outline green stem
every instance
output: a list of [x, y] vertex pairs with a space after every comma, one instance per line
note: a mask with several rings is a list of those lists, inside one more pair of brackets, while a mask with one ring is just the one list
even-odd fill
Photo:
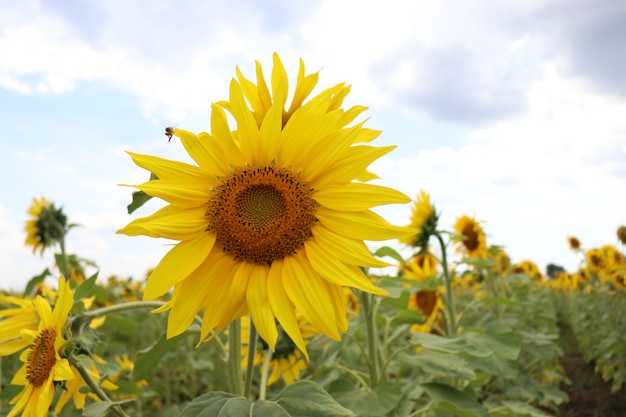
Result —
[[[113, 402], [107, 395], [104, 391], [98, 384], [91, 376], [87, 370], [83, 366], [75, 355], [72, 354], [68, 359], [70, 363], [74, 366], [81, 376], [85, 382], [93, 392], [100, 400], [105, 401], [112, 403]], [[124, 411], [118, 404], [112, 404], [110, 408], [112, 410], [120, 417], [129, 417]]]
[[240, 319], [234, 319], [229, 326], [228, 340], [229, 348], [227, 366], [230, 383], [231, 393], [239, 396], [243, 396], [243, 391], [241, 369], [241, 324]]
[[446, 246], [439, 232], [436, 232], [434, 235], [440, 243], [442, 255], [442, 265], [446, 287], [446, 295], [447, 301], [446, 306], [448, 310], [450, 323], [448, 336], [456, 336], [458, 329], [455, 301], [452, 289], [452, 279], [449, 272], [447, 261]]
[[146, 302], [142, 301], [133, 301], [100, 308], [80, 313], [80, 316], [92, 319], [117, 313], [133, 310], [147, 308], [157, 308], [162, 306], [167, 303], [160, 301], [150, 301]]
[[249, 332], [248, 351], [247, 359], [246, 370], [244, 381], [244, 397], [249, 398], [250, 396], [253, 377], [255, 357], [256, 356], [257, 336], [257, 332], [253, 322], [250, 320]]
[[366, 327], [367, 350], [370, 379], [370, 388], [374, 388], [378, 385], [379, 379], [378, 343], [378, 338], [376, 330], [375, 317], [372, 304], [372, 296], [364, 292], [360, 293], [361, 302], [363, 309]]
[[63, 236], [59, 241], [61, 253], [62, 263], [63, 264], [59, 266], [61, 270], [61, 272], [64, 277], [66, 281], [69, 281], [71, 276], [69, 270], [68, 259], [65, 246], [65, 235], [63, 235]]
[[267, 383], [269, 374], [269, 369], [271, 361], [273, 356], [273, 352], [269, 349], [263, 350], [264, 360], [261, 371], [261, 376], [259, 396], [259, 400], [265, 400], [266, 398]]

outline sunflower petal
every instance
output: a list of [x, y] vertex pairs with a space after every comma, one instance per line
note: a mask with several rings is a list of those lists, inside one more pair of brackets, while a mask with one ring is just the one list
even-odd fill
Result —
[[144, 293], [144, 300], [152, 300], [164, 294], [174, 285], [186, 277], [200, 265], [212, 250], [217, 236], [213, 233], [206, 233], [206, 235], [193, 240], [180, 242], [166, 254], [148, 278]]
[[380, 268], [390, 266], [390, 264], [374, 257], [370, 253], [366, 244], [360, 240], [351, 239], [336, 233], [327, 228], [319, 224], [312, 229], [313, 236], [320, 246], [324, 247], [332, 254], [346, 263], [359, 266]]
[[182, 183], [178, 181], [158, 180], [154, 180], [138, 185], [134, 185], [120, 184], [134, 187], [142, 191], [151, 196], [160, 198], [171, 204], [179, 207], [188, 208], [197, 207], [206, 203], [209, 199], [210, 187], [202, 183]]
[[269, 273], [269, 267], [260, 267], [258, 265], [251, 269], [246, 293], [247, 297], [247, 303], [249, 307], [252, 321], [262, 339], [267, 343], [272, 351], [275, 351], [275, 346], [278, 336], [278, 331], [276, 325], [276, 320], [270, 304], [268, 294], [267, 277]]
[[284, 272], [283, 281], [286, 292], [295, 305], [297, 310], [315, 327], [332, 339], [336, 340], [340, 340], [338, 329], [338, 319], [335, 315], [335, 311], [328, 293], [326, 282], [310, 265], [308, 261], [300, 256], [295, 255], [284, 259]]
[[336, 233], [352, 239], [380, 241], [399, 238], [403, 236], [414, 234], [414, 228], [403, 226], [395, 226], [390, 224], [383, 218], [379, 215], [371, 211], [349, 212], [339, 212], [321, 207], [316, 210], [316, 216], [320, 223]]
[[368, 209], [376, 206], [388, 204], [401, 204], [410, 202], [411, 200], [408, 196], [394, 189], [371, 184], [355, 183], [348, 183], [350, 184], [332, 186], [316, 189], [313, 197], [320, 205], [339, 211], [358, 211]]
[[208, 224], [205, 214], [206, 210], [206, 206], [200, 206], [186, 209], [182, 209], [171, 205], [167, 205], [149, 216], [137, 219], [131, 222], [117, 232], [131, 236], [143, 235], [155, 238], [164, 238], [174, 240], [191, 240], [202, 236], [206, 231]]

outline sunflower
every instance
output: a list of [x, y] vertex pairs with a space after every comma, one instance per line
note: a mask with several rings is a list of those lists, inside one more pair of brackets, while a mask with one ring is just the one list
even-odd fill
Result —
[[426, 278], [436, 276], [437, 272], [437, 259], [433, 254], [427, 251], [425, 254], [415, 256], [400, 267], [401, 271], [405, 277], [419, 281], [424, 281]]
[[581, 243], [579, 239], [573, 236], [571, 236], [567, 238], [570, 250], [577, 252], [581, 251]]
[[524, 260], [514, 265], [512, 270], [514, 273], [518, 273], [523, 274], [530, 278], [534, 280], [543, 281], [543, 275], [540, 271], [538, 267], [533, 261], [529, 260]]
[[32, 218], [26, 221], [25, 230], [27, 236], [24, 244], [32, 246], [34, 254], [38, 249], [41, 256], [46, 248], [54, 245], [62, 240], [67, 231], [67, 217], [60, 208], [58, 209], [43, 196], [38, 200], [33, 197], [33, 202], [27, 212]]
[[23, 417], [43, 417], [47, 415], [54, 396], [55, 389], [54, 382], [71, 380], [75, 377], [67, 359], [61, 357], [65, 347], [64, 327], [73, 304], [73, 291], [69, 291], [69, 284], [61, 278], [59, 282], [59, 294], [53, 311], [47, 300], [38, 295], [33, 302], [35, 311], [39, 320], [36, 331], [26, 328], [21, 331], [20, 337], [27, 341], [30, 347], [22, 352], [20, 359], [24, 363], [10, 382], [15, 385], [24, 385], [23, 389], [9, 404], [16, 404], [6, 417], [13, 417], [21, 412]]
[[[368, 145], [381, 132], [363, 128], [363, 122], [348, 126], [365, 108], [358, 106], [343, 111], [341, 105], [350, 88], [340, 84], [323, 91], [304, 104], [318, 77], [305, 76], [302, 61], [292, 104], [285, 110], [289, 81], [279, 58], [275, 53], [270, 90], [257, 64], [257, 85], [242, 78], [231, 81], [229, 101], [211, 107], [211, 133], [196, 134], [180, 129], [172, 129], [196, 164], [189, 164], [148, 155], [130, 154], [135, 163], [159, 178], [134, 187], [150, 195], [165, 200], [168, 204], [150, 216], [133, 221], [117, 232], [133, 236], [142, 235], [179, 241], [162, 259], [147, 280], [143, 299], [150, 300], [162, 296], [173, 287], [172, 298], [160, 311], [169, 311], [167, 335], [172, 337], [185, 331], [200, 310], [204, 308], [201, 340], [218, 333], [234, 320], [248, 313], [262, 338], [274, 349], [278, 336], [276, 320], [301, 350], [306, 351], [295, 315], [296, 309], [314, 326], [335, 340], [347, 329], [345, 286], [376, 294], [387, 294], [367, 279], [360, 267], [381, 267], [389, 265], [372, 256], [363, 240], [397, 239], [413, 233], [412, 229], [392, 225], [369, 209], [377, 205], [409, 202], [410, 198], [395, 190], [365, 182], [378, 177], [366, 170], [369, 164], [392, 150], [395, 146], [375, 147]], [[230, 129], [223, 107], [230, 112], [238, 128]]]
[[430, 195], [424, 191], [422, 189], [414, 201], [411, 217], [410, 227], [417, 231], [417, 233], [411, 236], [399, 239], [401, 242], [414, 247], [427, 248], [429, 237], [435, 233], [438, 220], [438, 215], [436, 212], [435, 208], [430, 201]]
[[471, 217], [464, 215], [456, 220], [454, 227], [455, 232], [465, 237], [465, 240], [457, 240], [457, 244], [456, 251], [470, 258], [486, 258], [487, 254], [486, 236], [480, 224], [480, 222]]
[[626, 245], [626, 226], [620, 226], [617, 230], [616, 235], [617, 233], [618, 240], [624, 245]]
[[426, 318], [426, 322], [422, 324], [413, 324], [410, 329], [411, 332], [441, 334], [435, 324], [439, 326], [440, 330], [443, 326], [443, 318], [441, 314], [444, 308], [441, 293], [446, 290], [443, 286], [435, 290], [420, 290], [410, 295], [408, 303], [408, 309], [413, 310], [418, 310], [421, 312], [422, 316]]

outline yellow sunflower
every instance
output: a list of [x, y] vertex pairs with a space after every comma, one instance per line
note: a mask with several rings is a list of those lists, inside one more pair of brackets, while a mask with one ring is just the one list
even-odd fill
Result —
[[[443, 318], [441, 314], [444, 308], [441, 293], [446, 290], [443, 286], [436, 290], [420, 290], [410, 295], [408, 305], [408, 309], [413, 310], [419, 310], [426, 319], [426, 322], [422, 324], [415, 324], [411, 326], [410, 331], [414, 332], [425, 333], [440, 334], [440, 330], [443, 326]], [[440, 327], [436, 328], [435, 324], [436, 324]]]
[[456, 240], [457, 245], [456, 250], [465, 256], [471, 258], [486, 258], [487, 254], [486, 236], [480, 223], [473, 218], [465, 215], [464, 215], [457, 219], [454, 228], [455, 232], [466, 237], [464, 240]]
[[419, 281], [423, 281], [429, 277], [437, 276], [437, 260], [435, 256], [429, 252], [424, 253], [426, 254], [416, 256], [411, 259], [401, 266], [401, 270], [404, 276]]
[[6, 417], [12, 417], [22, 413], [22, 417], [43, 417], [47, 415], [54, 396], [54, 381], [66, 381], [75, 378], [67, 359], [61, 357], [65, 347], [66, 341], [63, 334], [65, 324], [73, 304], [73, 291], [69, 291], [69, 284], [59, 278], [59, 294], [53, 311], [47, 300], [40, 296], [36, 297], [33, 303], [39, 320], [37, 330], [23, 329], [20, 336], [29, 342], [30, 347], [22, 352], [20, 358], [24, 363], [14, 377], [11, 383], [15, 385], [24, 385], [23, 389], [9, 404], [16, 404]]
[[33, 247], [33, 253], [39, 250], [40, 257], [46, 248], [51, 246], [62, 240], [67, 230], [67, 219], [62, 210], [55, 208], [54, 204], [50, 202], [43, 196], [39, 200], [33, 197], [33, 202], [27, 212], [32, 218], [26, 221], [25, 230], [26, 234], [25, 245]]
[[412, 208], [411, 221], [409, 226], [417, 232], [410, 236], [400, 239], [401, 243], [416, 247], [420, 247], [425, 248], [428, 244], [428, 239], [436, 230], [438, 218], [435, 208], [430, 201], [430, 195], [423, 190], [420, 190], [420, 193], [414, 201]]
[[530, 260], [523, 260], [513, 266], [513, 272], [516, 273], [524, 274], [531, 279], [536, 280], [543, 281], [543, 275], [536, 264]]
[[[301, 350], [306, 351], [295, 315], [296, 309], [314, 326], [335, 340], [347, 329], [345, 286], [377, 294], [387, 294], [367, 279], [360, 267], [381, 267], [389, 265], [371, 256], [364, 240], [397, 239], [414, 232], [410, 228], [394, 226], [369, 209], [382, 204], [408, 203], [410, 199], [396, 190], [366, 183], [377, 176], [367, 171], [369, 164], [392, 150], [394, 146], [374, 147], [367, 144], [381, 132], [363, 128], [363, 122], [348, 126], [365, 108], [356, 106], [345, 111], [340, 107], [349, 89], [341, 83], [304, 102], [318, 78], [305, 75], [302, 63], [291, 107], [284, 111], [288, 90], [288, 80], [279, 56], [275, 54], [270, 90], [257, 65], [257, 85], [243, 79], [231, 81], [229, 101], [211, 107], [211, 133], [194, 134], [180, 129], [172, 129], [196, 164], [189, 164], [147, 155], [129, 153], [136, 164], [154, 173], [159, 179], [134, 186], [149, 195], [165, 200], [168, 204], [150, 216], [133, 221], [117, 233], [143, 235], [181, 241], [160, 261], [146, 282], [144, 300], [155, 299], [174, 287], [171, 300], [160, 311], [169, 311], [167, 334], [169, 338], [185, 331], [199, 310], [204, 309], [201, 339], [205, 340], [215, 328], [217, 334], [234, 320], [248, 313], [262, 338], [274, 349], [278, 336], [276, 320]], [[222, 106], [231, 112], [238, 129], [231, 130]]]

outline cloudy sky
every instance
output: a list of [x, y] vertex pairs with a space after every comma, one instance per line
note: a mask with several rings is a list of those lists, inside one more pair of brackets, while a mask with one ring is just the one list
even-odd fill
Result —
[[[626, 133], [626, 2], [617, 0], [421, 1], [293, 1], [289, 0], [171, 1], [0, 0], [0, 122], [2, 129], [0, 160], [0, 286], [17, 288], [52, 262], [51, 255], [35, 256], [24, 245], [23, 227], [32, 198], [43, 195], [65, 209], [72, 222], [82, 224], [69, 235], [68, 250], [97, 261], [104, 276], [114, 273], [139, 278], [169, 249], [168, 242], [114, 234], [132, 218], [125, 212], [132, 190], [116, 184], [144, 182], [147, 173], [133, 165], [125, 150], [179, 159], [186, 157], [179, 142], [168, 143], [163, 128], [172, 125], [194, 131], [209, 130], [209, 104], [225, 98], [236, 65], [252, 79], [257, 59], [269, 74], [272, 52], [279, 52], [290, 76], [296, 77], [299, 57], [304, 59], [308, 73], [321, 70], [319, 88], [345, 81], [353, 86], [347, 104], [369, 106], [367, 127], [383, 130], [377, 145], [397, 144], [399, 148], [373, 165], [383, 184], [400, 189], [412, 197], [422, 188], [431, 194], [445, 228], [451, 228], [456, 217], [467, 214], [483, 220], [489, 243], [504, 245], [514, 260], [532, 259], [542, 267], [551, 262], [573, 269], [580, 259], [568, 251], [566, 236], [577, 235], [586, 248], [616, 242], [615, 229], [626, 221]], [[394, 224], [408, 223], [409, 205], [384, 208], [381, 212]], [[137, 215], [149, 215], [156, 203], [143, 207]]]

